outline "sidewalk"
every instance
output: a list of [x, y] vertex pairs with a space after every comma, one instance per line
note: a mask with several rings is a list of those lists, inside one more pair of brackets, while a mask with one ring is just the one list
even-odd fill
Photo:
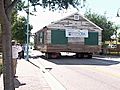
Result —
[[[29, 62], [23, 59], [19, 60], [18, 61], [17, 70], [17, 74], [15, 74], [19, 77], [14, 80], [15, 84], [15, 90], [51, 90], [51, 88], [48, 84], [44, 77], [43, 78], [42, 72], [39, 70], [40, 69]], [[3, 78], [1, 75], [0, 80], [0, 90], [3, 90]]]

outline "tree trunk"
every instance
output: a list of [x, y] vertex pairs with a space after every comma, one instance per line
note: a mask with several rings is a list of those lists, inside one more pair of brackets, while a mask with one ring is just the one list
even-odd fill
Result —
[[3, 55], [3, 67], [4, 65], [3, 71], [4, 85], [4, 90], [14, 90], [14, 85], [13, 74], [13, 70], [12, 63], [13, 65], [12, 60], [11, 56], [12, 58], [11, 51], [11, 35], [10, 22], [6, 22], [3, 26], [2, 30], [3, 28], [2, 41]]
[[12, 60], [11, 56], [12, 58], [11, 45], [11, 24], [9, 19], [7, 15], [6, 14], [3, 3], [3, 1], [0, 1], [0, 21], [2, 32], [2, 46], [3, 60], [3, 77], [4, 81], [3, 79], [4, 83], [4, 90], [15, 90], [14, 85], [13, 70], [12, 66], [13, 62], [12, 64]]

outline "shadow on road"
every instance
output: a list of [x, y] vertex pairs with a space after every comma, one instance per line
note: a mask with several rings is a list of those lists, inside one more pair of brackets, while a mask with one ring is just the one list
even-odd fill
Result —
[[77, 59], [73, 57], [65, 57], [67, 56], [63, 57], [60, 59], [48, 59], [48, 61], [49, 61], [56, 64], [61, 65], [92, 65], [105, 66], [113, 65], [118, 64], [120, 63], [119, 61], [110, 60], [100, 59], [93, 58], [91, 59]]
[[98, 59], [94, 58], [90, 59], [81, 58], [83, 59], [78, 59], [73, 56], [63, 56], [59, 59], [47, 59], [42, 55], [40, 56], [35, 56], [30, 58], [36, 59], [39, 58], [43, 58], [43, 59], [56, 64], [61, 65], [92, 65], [105, 66], [113, 65], [118, 64], [120, 63], [120, 61], [110, 60], [103, 59], [107, 57], [102, 57], [102, 59]]

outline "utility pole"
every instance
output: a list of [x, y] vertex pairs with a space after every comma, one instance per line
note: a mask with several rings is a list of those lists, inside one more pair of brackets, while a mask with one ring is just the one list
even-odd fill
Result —
[[26, 56], [26, 60], [29, 61], [29, 0], [28, 0], [28, 4], [27, 13], [27, 44], [26, 42], [27, 46], [26, 49], [27, 47]]

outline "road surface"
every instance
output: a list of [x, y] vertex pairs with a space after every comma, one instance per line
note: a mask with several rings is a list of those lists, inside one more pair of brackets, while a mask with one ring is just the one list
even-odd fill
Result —
[[[77, 59], [73, 57], [67, 57], [65, 56], [60, 59], [48, 59], [48, 60], [43, 57], [42, 57], [38, 55], [35, 64], [39, 66], [39, 65], [43, 66], [43, 68], [49, 72], [52, 77], [57, 81], [55, 82], [53, 84], [53, 79], [47, 81], [52, 85], [56, 85], [56, 83], [57, 82], [67, 90], [120, 90], [120, 57], [105, 57], [107, 56], [101, 57], [94, 57], [91, 59]], [[51, 77], [47, 77], [48, 75], [46, 77], [46, 79], [49, 79]], [[58, 88], [57, 90], [59, 90]]]

